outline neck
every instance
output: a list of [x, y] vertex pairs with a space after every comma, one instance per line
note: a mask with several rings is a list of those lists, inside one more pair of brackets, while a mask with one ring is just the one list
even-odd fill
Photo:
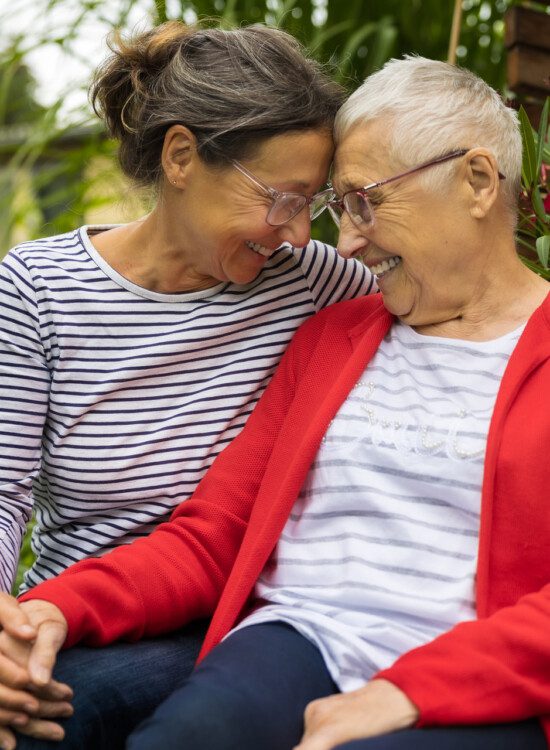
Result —
[[526, 322], [535, 310], [544, 300], [550, 291], [550, 284], [528, 269], [520, 260], [512, 242], [502, 252], [502, 245], [499, 250], [486, 257], [483, 264], [471, 264], [465, 278], [456, 278], [453, 282], [458, 288], [461, 301], [447, 310], [438, 321], [413, 326], [420, 334], [482, 341], [497, 338], [513, 330]]
[[214, 286], [218, 282], [214, 279], [201, 277], [193, 268], [197, 250], [193, 252], [189, 249], [194, 243], [187, 244], [182, 227], [165, 215], [166, 209], [158, 204], [149, 215], [141, 219], [94, 236], [93, 243], [100, 254], [117, 272], [137, 285], [156, 292], [169, 294], [198, 291]]

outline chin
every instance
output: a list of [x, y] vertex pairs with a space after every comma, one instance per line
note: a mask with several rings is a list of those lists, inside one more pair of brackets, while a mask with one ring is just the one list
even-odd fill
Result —
[[383, 302], [386, 309], [392, 314], [401, 319], [408, 324], [412, 325], [414, 323], [407, 319], [414, 315], [412, 304], [407, 304], [403, 298], [395, 294], [385, 294], [381, 291]]

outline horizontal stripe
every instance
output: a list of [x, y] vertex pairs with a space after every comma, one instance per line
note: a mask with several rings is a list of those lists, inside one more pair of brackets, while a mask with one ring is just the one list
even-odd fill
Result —
[[75, 559], [102, 553], [149, 531], [192, 491], [221, 450], [241, 430], [299, 324], [317, 310], [338, 300], [354, 298], [372, 289], [373, 278], [362, 264], [340, 258], [334, 249], [316, 241], [299, 250], [283, 245], [267, 262], [256, 280], [245, 286], [224, 282], [213, 288], [190, 294], [162, 295], [133, 285], [107, 266], [83, 229], [60, 236], [27, 242], [9, 252], [0, 266], [0, 394], [5, 421], [0, 436], [0, 457], [4, 481], [0, 489], [6, 531], [0, 540], [0, 587], [10, 589], [21, 537], [21, 518], [27, 518], [34, 506], [37, 522], [34, 543], [39, 559], [25, 581], [27, 587], [60, 570]]
[[397, 657], [435, 638], [461, 621], [475, 618], [474, 580], [477, 555], [481, 488], [486, 437], [497, 390], [507, 360], [519, 337], [520, 329], [491, 342], [450, 341], [421, 335], [396, 321], [331, 423], [273, 553], [256, 585], [257, 609], [241, 623], [243, 627], [266, 619], [287, 622], [316, 643], [334, 680], [342, 692], [361, 687], [379, 670], [390, 665]]

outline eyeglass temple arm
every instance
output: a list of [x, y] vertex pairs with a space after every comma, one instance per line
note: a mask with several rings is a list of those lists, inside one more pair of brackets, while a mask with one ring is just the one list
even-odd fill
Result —
[[270, 196], [274, 198], [281, 194], [277, 190], [263, 183], [238, 162], [233, 159], [232, 163], [235, 168], [265, 192]]
[[367, 190], [382, 186], [417, 172], [434, 165], [445, 162], [449, 160], [457, 158], [466, 154], [469, 149], [461, 149], [448, 154], [447, 154], [438, 158], [422, 164], [397, 175], [391, 177], [377, 182], [372, 183], [363, 187], [362, 190]]

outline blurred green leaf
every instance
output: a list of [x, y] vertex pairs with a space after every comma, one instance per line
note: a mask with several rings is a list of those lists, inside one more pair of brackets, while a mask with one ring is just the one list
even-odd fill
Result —
[[538, 177], [540, 167], [539, 163], [537, 167], [537, 154], [532, 127], [525, 109], [521, 106], [519, 110], [519, 115], [520, 125], [523, 143], [523, 153], [522, 172], [525, 185], [531, 190]]
[[550, 97], [547, 97], [542, 110], [537, 140], [537, 167], [539, 171], [543, 160], [544, 148], [546, 144], [549, 117], [550, 101]]
[[536, 243], [536, 248], [539, 259], [541, 263], [546, 271], [548, 268], [548, 264], [550, 252], [550, 234], [547, 234], [537, 238]]
[[12, 589], [12, 594], [16, 595], [18, 591], [19, 587], [22, 582], [25, 571], [31, 566], [35, 556], [32, 550], [31, 545], [32, 530], [34, 525], [32, 520], [28, 525], [26, 534], [25, 534], [22, 545], [17, 573]]
[[536, 184], [531, 193], [531, 198], [535, 214], [541, 223], [545, 224], [548, 220], [546, 213], [539, 186]]

